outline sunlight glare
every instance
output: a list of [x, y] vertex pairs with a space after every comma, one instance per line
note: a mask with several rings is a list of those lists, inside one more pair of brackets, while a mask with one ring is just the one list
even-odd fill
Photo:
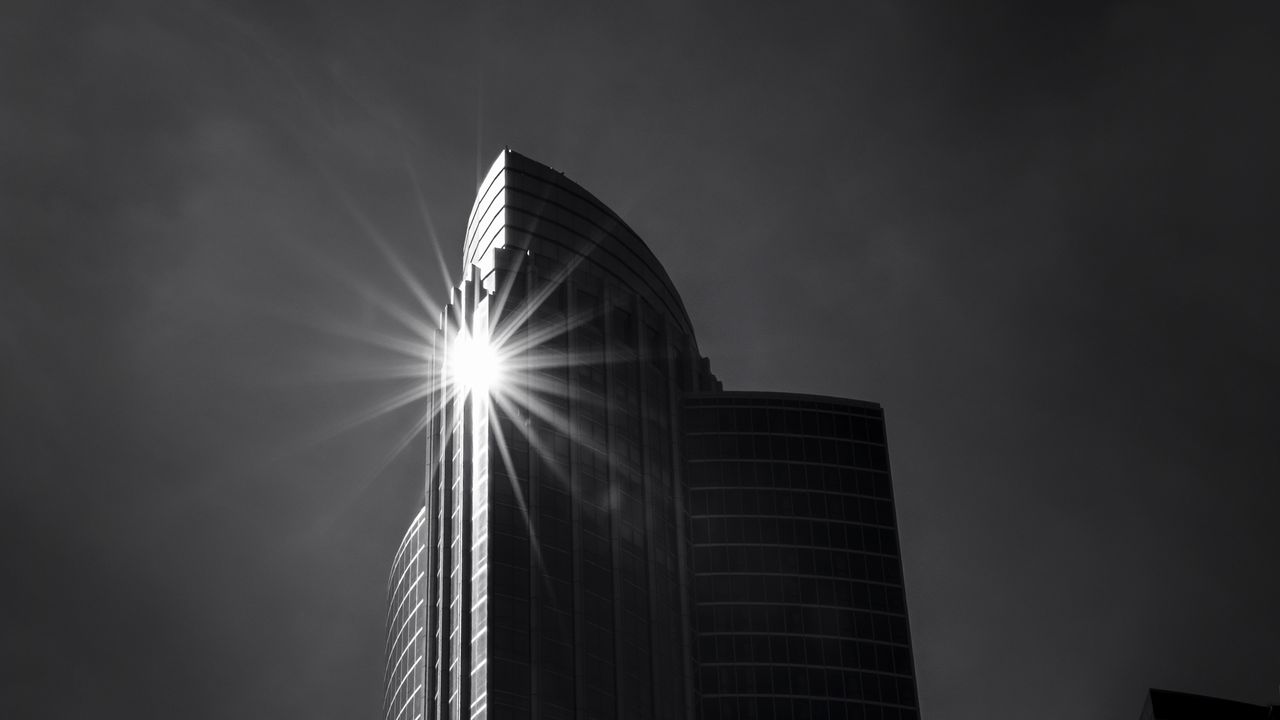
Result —
[[461, 393], [474, 392], [478, 394], [487, 393], [499, 383], [501, 370], [498, 354], [489, 342], [464, 331], [459, 333], [450, 356], [450, 372], [453, 382], [457, 384]]

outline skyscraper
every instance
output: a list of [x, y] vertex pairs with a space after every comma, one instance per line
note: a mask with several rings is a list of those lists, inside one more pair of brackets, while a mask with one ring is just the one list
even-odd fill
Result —
[[655, 256], [618, 216], [562, 174], [508, 150], [499, 157], [482, 182], [468, 222], [464, 252], [465, 277], [443, 313], [431, 365], [439, 386], [431, 395], [425, 507], [406, 535], [390, 579], [386, 719], [783, 717], [916, 718], [916, 703], [882, 415], [875, 404], [808, 396], [724, 392], [699, 350], [681, 299]]

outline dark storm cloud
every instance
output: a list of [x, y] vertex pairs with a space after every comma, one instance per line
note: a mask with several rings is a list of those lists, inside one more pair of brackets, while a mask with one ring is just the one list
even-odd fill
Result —
[[704, 351], [728, 386], [839, 394], [883, 402], [889, 419], [924, 713], [932, 717], [1135, 717], [1142, 689], [1151, 684], [1274, 703], [1280, 589], [1273, 568], [1278, 460], [1271, 435], [1279, 350], [1274, 325], [1278, 87], [1274, 20], [1257, 8], [1183, 8], [1137, 3], [1031, 6], [869, 3], [859, 5], [380, 3], [33, 3], [2, 25], [0, 339], [4, 417], [4, 609], [14, 629], [4, 646], [4, 716], [354, 717], [377, 712], [384, 572], [419, 487], [421, 444], [388, 461], [415, 408], [323, 441], [325, 429], [404, 388], [394, 383], [314, 383], [319, 378], [400, 362], [393, 354], [316, 328], [356, 326], [404, 334], [379, 298], [421, 313], [361, 215], [438, 299], [444, 292], [418, 202], [422, 196], [454, 274], [476, 176], [504, 144], [564, 170], [620, 212], [653, 247], [685, 297]]

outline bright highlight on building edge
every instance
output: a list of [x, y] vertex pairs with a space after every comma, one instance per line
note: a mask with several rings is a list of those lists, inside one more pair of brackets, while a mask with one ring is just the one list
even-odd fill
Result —
[[461, 331], [456, 335], [449, 357], [450, 375], [451, 381], [457, 385], [460, 393], [486, 394], [493, 390], [497, 390], [501, 375], [501, 365], [497, 351], [486, 338], [478, 337], [473, 332]]

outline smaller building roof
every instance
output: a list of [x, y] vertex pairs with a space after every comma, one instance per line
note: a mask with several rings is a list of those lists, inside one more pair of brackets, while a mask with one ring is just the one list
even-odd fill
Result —
[[1147, 700], [1141, 720], [1280, 720], [1280, 707], [1258, 705], [1208, 696], [1151, 688], [1148, 692]]

